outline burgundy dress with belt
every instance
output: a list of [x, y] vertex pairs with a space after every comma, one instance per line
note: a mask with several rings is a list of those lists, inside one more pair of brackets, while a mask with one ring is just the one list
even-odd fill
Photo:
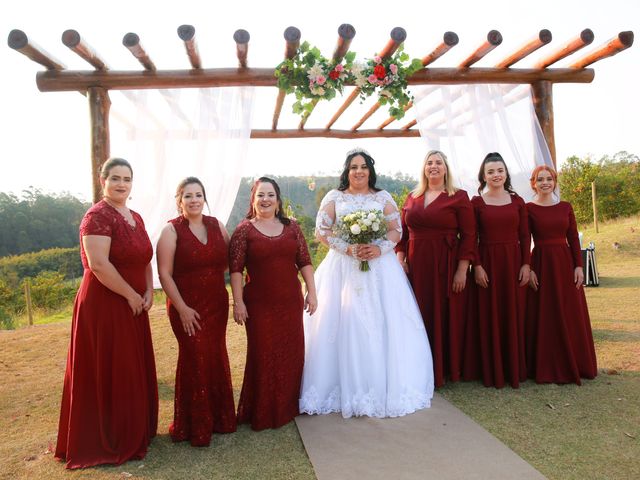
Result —
[[179, 354], [176, 372], [174, 414], [174, 420], [169, 429], [173, 441], [189, 440], [193, 446], [208, 446], [212, 433], [228, 433], [237, 430], [229, 363], [226, 344], [226, 331], [229, 307], [229, 297], [225, 286], [224, 273], [228, 266], [228, 249], [216, 218], [203, 215], [203, 220], [207, 233], [207, 243], [203, 244], [190, 230], [188, 220], [181, 216], [171, 220], [177, 234], [173, 271], [173, 278], [185, 303], [198, 312], [201, 329], [192, 336], [186, 335], [179, 314], [168, 298], [167, 305], [171, 325], [179, 345]]
[[575, 218], [571, 205], [563, 201], [555, 205], [545, 206], [528, 203], [527, 208], [530, 228], [534, 241], [531, 268], [537, 276], [539, 284], [537, 292], [530, 289], [528, 293], [526, 322], [527, 344], [527, 365], [529, 376], [539, 383], [572, 383], [581, 384], [581, 378], [594, 378], [597, 374], [597, 364], [588, 310], [583, 287], [576, 289], [574, 282], [574, 269], [583, 266]]
[[247, 279], [242, 296], [249, 314], [246, 322], [247, 342], [247, 359], [242, 389], [238, 409], [238, 423], [250, 423], [253, 430], [281, 427], [299, 414], [299, 398], [304, 359], [303, 300], [301, 285], [298, 276], [299, 269], [311, 263], [305, 239], [298, 225], [293, 220], [289, 225], [285, 225], [281, 234], [273, 237], [262, 234], [250, 221], [244, 220], [234, 231], [230, 244], [230, 273], [242, 272], [247, 268]]
[[435, 387], [443, 386], [447, 377], [452, 381], [458, 381], [462, 374], [462, 361], [465, 341], [467, 288], [458, 294], [452, 291], [453, 278], [460, 260], [474, 260], [475, 223], [472, 206], [465, 191], [459, 190], [451, 197], [444, 191], [425, 208], [423, 195], [415, 198], [410, 193], [401, 212], [403, 235], [395, 250], [405, 252], [409, 270], [409, 276], [427, 331], [433, 356]]

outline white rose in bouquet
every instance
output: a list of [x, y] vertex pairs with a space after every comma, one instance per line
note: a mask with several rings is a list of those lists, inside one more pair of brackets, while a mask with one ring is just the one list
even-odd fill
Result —
[[357, 235], [361, 233], [361, 229], [359, 225], [357, 224], [353, 224], [352, 226], [351, 224], [350, 230], [353, 235]]

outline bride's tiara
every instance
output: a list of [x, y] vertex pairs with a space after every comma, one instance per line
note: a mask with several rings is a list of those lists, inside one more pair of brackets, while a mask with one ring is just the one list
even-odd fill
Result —
[[347, 152], [347, 156], [350, 156], [359, 153], [363, 153], [372, 158], [371, 154], [366, 150], [365, 149], [360, 147], [357, 147]]

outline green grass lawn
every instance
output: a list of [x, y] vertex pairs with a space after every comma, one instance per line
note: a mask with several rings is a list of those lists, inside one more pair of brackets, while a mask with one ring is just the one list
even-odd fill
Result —
[[[599, 376], [580, 387], [573, 385], [541, 385], [526, 381], [519, 390], [486, 388], [475, 382], [450, 384], [439, 390], [445, 397], [510, 447], [550, 479], [640, 479], [640, 308], [640, 217], [634, 217], [602, 225], [600, 233], [585, 229], [585, 241], [595, 241], [602, 285], [586, 289], [600, 370]], [[234, 434], [214, 436], [210, 447], [197, 449], [184, 444], [172, 444], [166, 432], [173, 413], [173, 386], [177, 347], [165, 314], [161, 296], [157, 296], [151, 315], [158, 374], [160, 402], [159, 432], [146, 458], [117, 467], [101, 467], [69, 472], [51, 457], [56, 437], [62, 381], [69, 338], [69, 311], [58, 314], [66, 321], [0, 332], [0, 415], [3, 431], [0, 447], [0, 478], [44, 478], [48, 479], [95, 478], [227, 479], [311, 479], [315, 478], [294, 423], [274, 431], [254, 432], [244, 425]], [[228, 329], [228, 343], [236, 400], [241, 386], [246, 347], [244, 330], [231, 322]], [[613, 241], [620, 244], [619, 250], [612, 247]]]

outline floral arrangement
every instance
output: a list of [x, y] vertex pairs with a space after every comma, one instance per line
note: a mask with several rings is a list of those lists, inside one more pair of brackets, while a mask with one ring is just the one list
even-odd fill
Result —
[[[352, 213], [339, 217], [336, 226], [336, 234], [346, 242], [351, 245], [362, 244], [368, 244], [377, 239], [384, 237], [386, 233], [386, 224], [384, 218], [383, 212], [379, 210], [359, 210]], [[367, 260], [360, 260], [360, 271], [370, 271], [369, 264]]]
[[376, 93], [380, 105], [389, 105], [389, 114], [398, 119], [404, 117], [404, 108], [412, 98], [408, 90], [407, 77], [424, 67], [419, 59], [409, 60], [409, 55], [404, 52], [401, 44], [392, 57], [384, 58], [377, 56], [362, 63], [354, 62], [356, 54], [348, 51], [342, 62], [336, 63], [322, 56], [316, 47], [311, 48], [308, 42], [304, 42], [299, 48], [295, 56], [282, 62], [275, 70], [278, 87], [289, 93], [294, 93], [296, 98], [293, 108], [294, 113], [304, 115], [310, 113], [316, 102], [322, 99], [331, 100], [338, 93], [342, 94], [345, 83], [354, 83], [360, 90], [361, 101]]

